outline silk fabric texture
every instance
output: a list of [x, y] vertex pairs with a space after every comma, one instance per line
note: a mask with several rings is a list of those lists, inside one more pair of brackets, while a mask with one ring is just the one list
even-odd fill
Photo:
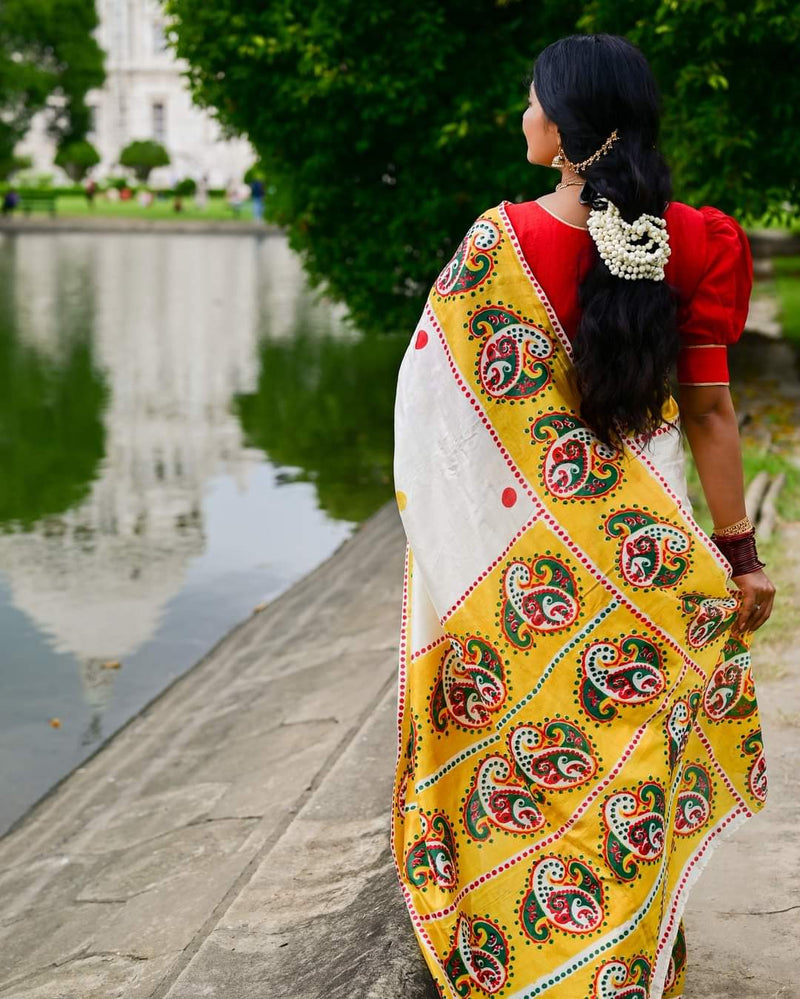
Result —
[[398, 878], [418, 941], [441, 996], [570, 999], [658, 999], [682, 995], [686, 953], [681, 918], [689, 890], [719, 839], [761, 808], [766, 796], [766, 772], [747, 636], [731, 632], [740, 597], [729, 585], [730, 567], [694, 519], [686, 495], [677, 406], [670, 398], [659, 433], [647, 443], [630, 437], [622, 458], [600, 443], [579, 418], [569, 341], [526, 262], [502, 202], [475, 222], [433, 287], [399, 369], [395, 402], [394, 484], [406, 538], [398, 688], [398, 745], [390, 841]]

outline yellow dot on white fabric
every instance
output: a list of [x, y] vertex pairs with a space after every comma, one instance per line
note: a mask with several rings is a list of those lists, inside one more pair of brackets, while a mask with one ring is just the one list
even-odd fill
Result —
[[395, 495], [399, 510], [401, 511], [405, 509], [407, 503], [407, 499], [406, 494], [402, 491], [397, 491]]

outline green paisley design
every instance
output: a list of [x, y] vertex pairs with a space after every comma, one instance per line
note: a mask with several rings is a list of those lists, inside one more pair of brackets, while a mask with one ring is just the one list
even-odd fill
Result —
[[754, 758], [748, 773], [747, 780], [748, 790], [758, 802], [764, 802], [767, 795], [767, 776], [766, 763], [763, 751], [763, 738], [760, 728], [746, 737], [742, 743], [743, 756], [754, 756]]
[[546, 415], [536, 421], [531, 431], [534, 442], [551, 441], [544, 454], [542, 462], [542, 479], [550, 495], [558, 499], [567, 500], [587, 498], [591, 499], [606, 495], [618, 485], [621, 479], [621, 470], [616, 451], [599, 441], [586, 425], [569, 412], [554, 412]]
[[599, 721], [610, 721], [618, 715], [618, 705], [641, 704], [648, 702], [663, 692], [667, 683], [663, 670], [661, 654], [654, 644], [637, 635], [626, 635], [616, 642], [600, 641], [591, 643], [584, 653], [581, 661], [583, 677], [580, 687], [580, 702], [585, 711], [593, 718]]
[[500, 991], [508, 980], [510, 957], [508, 943], [500, 928], [487, 918], [471, 918], [460, 912], [456, 925], [452, 948], [445, 962], [446, 974], [456, 993], [465, 999], [479, 993], [493, 995]]
[[630, 585], [638, 587], [654, 586], [662, 588], [675, 586], [687, 571], [689, 564], [688, 559], [681, 556], [689, 551], [691, 544], [688, 534], [670, 523], [660, 520], [641, 510], [634, 508], [626, 508], [611, 515], [605, 522], [606, 533], [608, 537], [622, 538], [618, 554], [619, 572]]
[[482, 841], [490, 837], [493, 827], [511, 833], [522, 834], [535, 832], [546, 822], [538, 804], [544, 799], [541, 791], [531, 790], [525, 782], [514, 776], [512, 766], [505, 757], [493, 754], [484, 759], [479, 766], [474, 780], [469, 790], [463, 811], [463, 819], [467, 833], [473, 840]]
[[738, 602], [735, 596], [725, 597], [707, 597], [699, 593], [685, 593], [681, 599], [681, 606], [684, 613], [692, 616], [687, 626], [687, 642], [693, 649], [699, 649], [713, 641], [729, 627], [736, 617], [738, 606]]
[[532, 644], [534, 632], [551, 632], [563, 630], [571, 626], [578, 617], [577, 585], [574, 576], [563, 562], [555, 558], [543, 556], [531, 561], [512, 560], [505, 569], [502, 582], [503, 604], [503, 630], [510, 641], [519, 648], [527, 648]]
[[738, 639], [730, 637], [724, 646], [722, 661], [712, 675], [703, 695], [703, 708], [706, 715], [714, 721], [741, 719], [753, 714], [757, 709], [755, 690], [751, 666], [749, 649]]
[[424, 890], [429, 883], [443, 890], [451, 890], [456, 886], [458, 879], [455, 857], [456, 853], [454, 835], [447, 819], [443, 813], [438, 812], [429, 817], [420, 812], [422, 828], [419, 838], [412, 844], [407, 853], [405, 867], [406, 876], [411, 884]]
[[603, 817], [606, 828], [604, 853], [609, 866], [624, 881], [632, 880], [638, 874], [638, 863], [656, 861], [662, 854], [664, 847], [665, 813], [665, 796], [663, 787], [656, 781], [642, 783], [636, 792], [622, 791], [610, 795], [603, 807]]
[[468, 729], [476, 729], [487, 725], [491, 720], [492, 716], [505, 702], [507, 694], [503, 662], [497, 650], [487, 641], [476, 635], [469, 635], [464, 643], [451, 636], [450, 645], [442, 657], [439, 673], [431, 698], [430, 716], [434, 729], [444, 733], [450, 720]]
[[682, 777], [682, 788], [678, 791], [675, 818], [675, 831], [677, 835], [690, 836], [705, 825], [711, 815], [712, 783], [708, 770], [699, 763], [686, 765]]
[[534, 941], [543, 942], [550, 938], [554, 929], [573, 934], [586, 934], [594, 932], [602, 924], [604, 917], [604, 900], [601, 880], [591, 867], [575, 858], [565, 861], [557, 856], [547, 856], [533, 866], [529, 881], [530, 888], [525, 894], [520, 912], [520, 922], [526, 934]]
[[474, 290], [488, 279], [495, 267], [496, 249], [501, 241], [500, 231], [496, 224], [486, 219], [478, 219], [470, 228], [454, 255], [436, 280], [435, 291], [442, 297], [463, 294]]
[[544, 361], [553, 354], [553, 346], [545, 330], [509, 309], [498, 306], [487, 306], [477, 311], [469, 320], [470, 335], [483, 341], [478, 357], [476, 370], [478, 381], [487, 395], [496, 400], [529, 398], [546, 386], [551, 378], [549, 366]]
[[508, 738], [510, 749], [518, 772], [531, 782], [545, 789], [563, 790], [577, 786], [591, 779], [597, 771], [598, 763], [589, 740], [575, 724], [558, 718], [543, 725], [520, 725], [513, 729]]
[[664, 994], [670, 991], [675, 985], [683, 972], [686, 965], [687, 953], [685, 935], [682, 919], [680, 922], [671, 954], [667, 973], [664, 986]]
[[596, 974], [593, 988], [588, 999], [648, 999], [651, 967], [648, 961], [642, 956], [638, 956], [629, 963], [621, 959], [615, 959], [603, 964]]

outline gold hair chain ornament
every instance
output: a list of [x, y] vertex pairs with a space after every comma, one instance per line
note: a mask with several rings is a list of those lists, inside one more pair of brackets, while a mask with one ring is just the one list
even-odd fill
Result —
[[556, 168], [567, 167], [577, 174], [589, 167], [610, 150], [619, 137], [617, 129], [614, 129], [602, 145], [592, 154], [587, 158], [579, 163], [574, 164], [567, 158], [559, 140], [558, 150], [550, 165]]

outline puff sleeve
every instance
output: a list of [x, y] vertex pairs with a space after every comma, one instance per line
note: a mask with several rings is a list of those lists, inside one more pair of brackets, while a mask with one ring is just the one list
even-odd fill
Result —
[[704, 206], [699, 210], [703, 218], [705, 239], [701, 274], [690, 298], [679, 306], [678, 317], [680, 344], [677, 365], [678, 382], [682, 384], [728, 384], [727, 344], [736, 342], [742, 334], [747, 317], [753, 278], [752, 255], [746, 234], [736, 220], [714, 207]]

